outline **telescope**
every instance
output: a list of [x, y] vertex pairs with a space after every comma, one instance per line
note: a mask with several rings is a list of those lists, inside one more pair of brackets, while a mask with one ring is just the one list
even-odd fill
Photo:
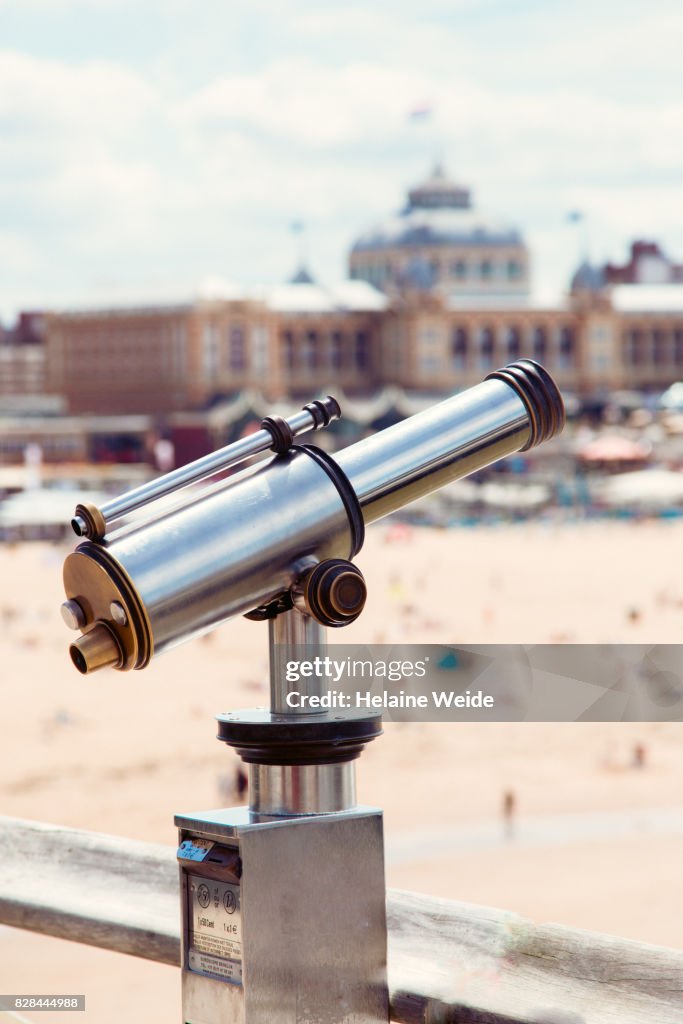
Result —
[[[324, 428], [341, 413], [334, 397], [312, 402], [291, 418], [265, 417], [258, 432], [101, 506], [78, 505], [71, 525], [82, 541], [64, 564], [64, 622], [80, 634], [69, 647], [74, 666], [85, 675], [107, 666], [122, 671], [144, 669], [152, 658], [239, 615], [269, 623], [271, 707], [218, 715], [218, 738], [232, 746], [249, 767], [249, 806], [178, 815], [182, 917], [183, 1024], [365, 1023], [388, 1022], [384, 870], [381, 810], [356, 805], [354, 763], [365, 745], [381, 733], [381, 717], [367, 712], [292, 711], [284, 666], [297, 646], [324, 652], [325, 628], [341, 628], [361, 615], [367, 593], [364, 577], [352, 561], [363, 545], [366, 526], [416, 500], [513, 453], [526, 451], [558, 433], [565, 422], [562, 398], [548, 371], [532, 360], [521, 359], [491, 373], [477, 385], [333, 454], [299, 439], [303, 433]], [[313, 678], [305, 681], [313, 696], [320, 682]]]

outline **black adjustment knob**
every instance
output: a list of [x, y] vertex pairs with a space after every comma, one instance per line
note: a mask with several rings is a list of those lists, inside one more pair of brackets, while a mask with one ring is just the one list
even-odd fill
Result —
[[367, 588], [363, 575], [353, 563], [342, 559], [329, 559], [317, 564], [306, 577], [303, 586], [304, 598], [307, 610], [317, 621], [326, 626], [335, 627], [343, 626], [355, 620], [363, 610], [367, 595]]

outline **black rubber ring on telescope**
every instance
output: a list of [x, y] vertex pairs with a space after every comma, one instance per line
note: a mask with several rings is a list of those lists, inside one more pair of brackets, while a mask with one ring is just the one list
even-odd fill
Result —
[[278, 416], [267, 416], [261, 422], [261, 428], [267, 430], [273, 439], [272, 450], [281, 455], [286, 453], [292, 447], [294, 436], [290, 426], [286, 420]]
[[353, 558], [361, 549], [364, 543], [365, 531], [363, 514], [356, 493], [346, 475], [330, 455], [317, 447], [312, 445], [293, 446], [293, 450], [305, 452], [310, 457], [323, 469], [335, 486], [340, 496], [348, 516], [351, 536], [351, 549], [349, 558]]
[[506, 383], [519, 395], [527, 410], [529, 417], [530, 436], [528, 441], [521, 451], [526, 451], [559, 433], [565, 422], [564, 404], [558, 388], [550, 374], [540, 364], [530, 359], [522, 359], [488, 374], [486, 380], [497, 379]]

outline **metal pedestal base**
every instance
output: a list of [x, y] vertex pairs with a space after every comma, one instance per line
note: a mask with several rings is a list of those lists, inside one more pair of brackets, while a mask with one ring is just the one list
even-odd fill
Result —
[[284, 819], [257, 815], [244, 807], [175, 817], [180, 831], [179, 857], [183, 908], [182, 965], [183, 1024], [386, 1024], [388, 1017], [385, 896], [382, 811], [366, 808]]

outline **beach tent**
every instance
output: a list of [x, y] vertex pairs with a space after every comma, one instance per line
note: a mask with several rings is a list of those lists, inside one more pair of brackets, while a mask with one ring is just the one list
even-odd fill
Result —
[[493, 507], [511, 510], [527, 510], [541, 507], [551, 499], [551, 488], [544, 484], [504, 484], [492, 482], [480, 486], [480, 497], [484, 504]]
[[85, 493], [81, 490], [63, 489], [36, 489], [16, 493], [0, 504], [0, 529], [10, 530], [26, 528], [61, 527], [68, 528], [78, 502], [90, 502], [98, 506], [108, 501], [108, 496], [102, 493]]
[[654, 468], [615, 475], [604, 481], [596, 488], [598, 496], [604, 503], [613, 507], [630, 507], [660, 509], [683, 504], [683, 472]]

